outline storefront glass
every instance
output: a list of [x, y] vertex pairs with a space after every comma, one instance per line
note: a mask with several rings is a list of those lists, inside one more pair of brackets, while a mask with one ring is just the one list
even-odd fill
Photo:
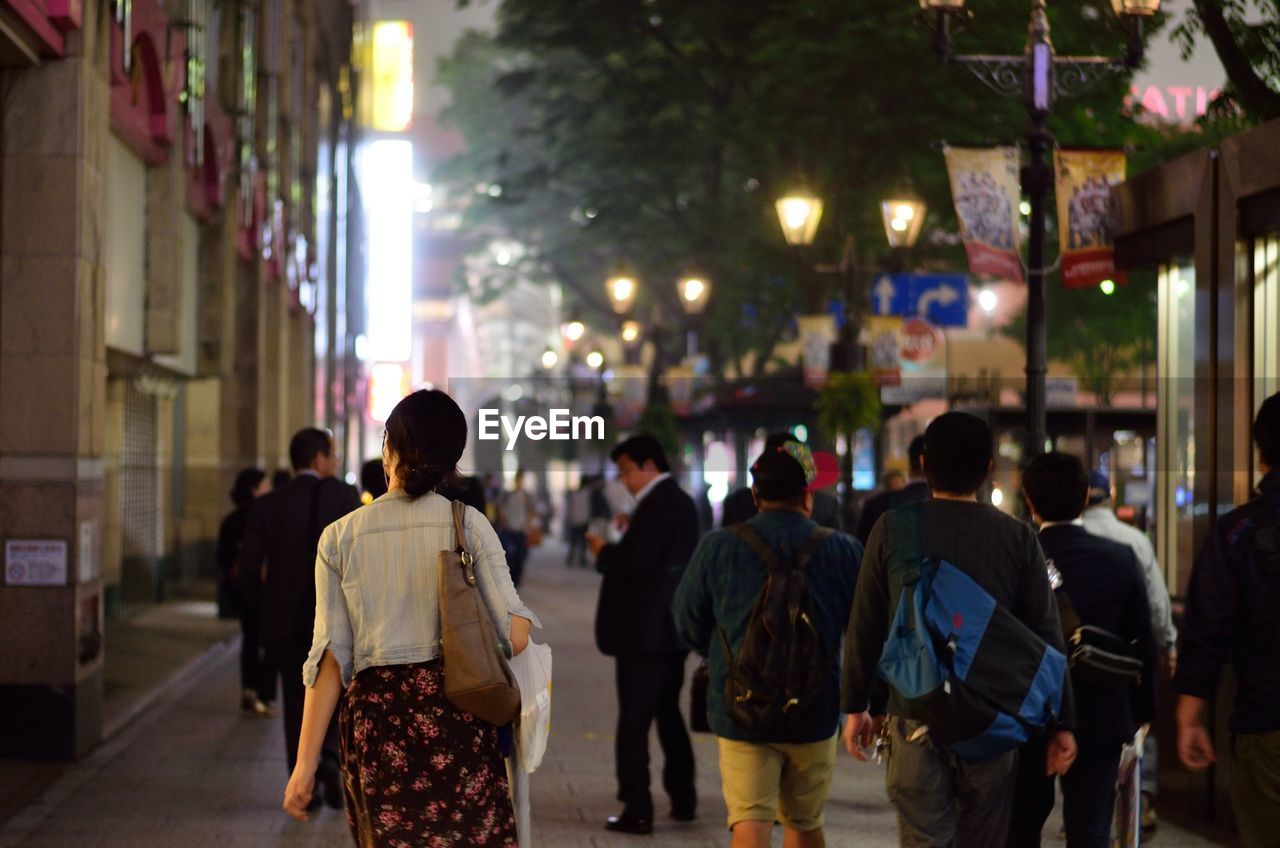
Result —
[[1193, 558], [1193, 528], [1195, 457], [1195, 271], [1189, 258], [1161, 266], [1158, 281], [1158, 451], [1155, 528], [1158, 558], [1172, 592], [1181, 595], [1189, 577]]
[[[1264, 399], [1280, 390], [1280, 235], [1271, 235], [1255, 240], [1254, 247], [1254, 359], [1253, 363], [1255, 412]], [[1254, 482], [1260, 477], [1255, 453]]]

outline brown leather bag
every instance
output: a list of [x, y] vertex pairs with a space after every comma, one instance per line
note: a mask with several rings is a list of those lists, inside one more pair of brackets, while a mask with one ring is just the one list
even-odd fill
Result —
[[499, 645], [493, 622], [478, 588], [474, 568], [474, 558], [467, 548], [464, 530], [464, 504], [454, 501], [452, 511], [456, 534], [456, 549], [439, 551], [439, 611], [445, 694], [451, 703], [485, 721], [500, 726], [510, 724], [520, 712], [520, 692], [513, 674]]

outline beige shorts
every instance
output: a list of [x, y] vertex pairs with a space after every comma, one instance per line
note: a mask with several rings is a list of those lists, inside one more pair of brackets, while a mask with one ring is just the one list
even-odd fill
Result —
[[822, 828], [824, 821], [823, 812], [832, 781], [837, 748], [837, 737], [833, 735], [830, 739], [812, 743], [794, 744], [761, 744], [719, 738], [720, 769], [729, 827], [744, 821], [778, 821], [791, 831], [806, 832]]

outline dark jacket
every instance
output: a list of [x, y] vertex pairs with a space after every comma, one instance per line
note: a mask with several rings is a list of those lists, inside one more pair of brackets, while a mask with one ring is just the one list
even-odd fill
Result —
[[865, 547], [876, 521], [887, 511], [930, 498], [930, 489], [926, 481], [916, 479], [897, 491], [884, 491], [869, 497], [863, 503], [854, 535]]
[[1232, 733], [1248, 734], [1280, 731], [1280, 611], [1275, 603], [1275, 588], [1260, 571], [1254, 548], [1254, 537], [1260, 510], [1270, 515], [1272, 523], [1280, 523], [1280, 471], [1272, 471], [1259, 484], [1259, 497], [1219, 518], [1199, 554], [1190, 578], [1174, 687], [1181, 694], [1213, 700], [1223, 664], [1230, 662], [1234, 668], [1237, 691], [1230, 723]]
[[1076, 738], [1081, 746], [1119, 745], [1132, 740], [1138, 726], [1152, 721], [1155, 709], [1156, 657], [1145, 578], [1133, 552], [1128, 546], [1089, 534], [1083, 527], [1060, 523], [1043, 529], [1040, 534], [1040, 541], [1046, 557], [1052, 560], [1062, 575], [1066, 592], [1082, 623], [1099, 627], [1136, 645], [1136, 655], [1143, 663], [1142, 680], [1138, 685], [1119, 690], [1099, 688], [1082, 682], [1073, 674], [1072, 684], [1076, 714]]
[[359, 493], [354, 487], [334, 478], [322, 479], [312, 474], [300, 474], [283, 487], [255, 500], [249, 514], [241, 550], [241, 577], [250, 581], [266, 572], [262, 588], [262, 611], [260, 641], [264, 646], [309, 643], [314, 625], [316, 545], [323, 528], [360, 506]]
[[682, 651], [684, 647], [675, 634], [670, 604], [699, 538], [698, 516], [693, 499], [670, 477], [655, 486], [637, 505], [621, 542], [604, 545], [597, 558], [597, 569], [603, 573], [595, 625], [596, 643], [601, 652], [612, 657], [649, 656]]
[[225, 617], [233, 613], [238, 615], [244, 612], [247, 605], [259, 603], [260, 581], [254, 582], [241, 580], [240, 565], [241, 545], [251, 504], [244, 504], [226, 515], [220, 525], [216, 548], [216, 561], [218, 569], [218, 599], [220, 615]]
[[[1066, 651], [1057, 610], [1050, 593], [1044, 555], [1033, 528], [988, 504], [931, 498], [910, 509], [920, 509], [924, 556], [946, 560], [976, 581], [992, 598], [1049, 644], [1061, 651]], [[888, 569], [893, 553], [892, 534], [896, 512], [890, 511], [874, 527], [860, 567], [854, 605], [845, 637], [842, 677], [842, 710], [857, 713], [869, 708], [876, 715], [884, 712], [876, 669], [900, 598], [890, 592]], [[1070, 686], [1065, 686], [1058, 728], [1071, 730], [1075, 722]], [[887, 706], [890, 713], [903, 714], [903, 705], [890, 693]]]
[[[723, 502], [721, 528], [727, 528], [747, 521], [758, 514], [750, 488], [741, 488], [729, 494]], [[814, 492], [814, 501], [811, 519], [818, 525], [842, 532], [844, 528], [839, 501], [827, 492]]]
[[[766, 742], [771, 740], [754, 739], [731, 720], [725, 708], [725, 683], [728, 671], [717, 630], [722, 627], [734, 653], [740, 649], [757, 599], [767, 579], [767, 566], [740, 537], [728, 530], [720, 530], [706, 536], [697, 547], [673, 604], [677, 630], [686, 644], [709, 660], [708, 715], [710, 727], [717, 736], [729, 739]], [[815, 551], [805, 568], [817, 627], [825, 648], [827, 689], [822, 695], [824, 716], [813, 724], [811, 738], [791, 741], [814, 742], [830, 738], [835, 731], [838, 714], [840, 639], [850, 613], [862, 548], [852, 537], [836, 532]], [[789, 562], [817, 525], [801, 514], [787, 511], [761, 513], [746, 523], [777, 551], [782, 562]]]

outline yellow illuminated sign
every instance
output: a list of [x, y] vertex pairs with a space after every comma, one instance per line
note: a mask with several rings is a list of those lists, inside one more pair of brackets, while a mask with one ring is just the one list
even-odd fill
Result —
[[413, 25], [406, 21], [381, 21], [374, 24], [370, 46], [369, 77], [371, 87], [369, 120], [370, 126], [374, 131], [399, 132], [408, 130], [412, 122], [414, 98], [413, 59]]

